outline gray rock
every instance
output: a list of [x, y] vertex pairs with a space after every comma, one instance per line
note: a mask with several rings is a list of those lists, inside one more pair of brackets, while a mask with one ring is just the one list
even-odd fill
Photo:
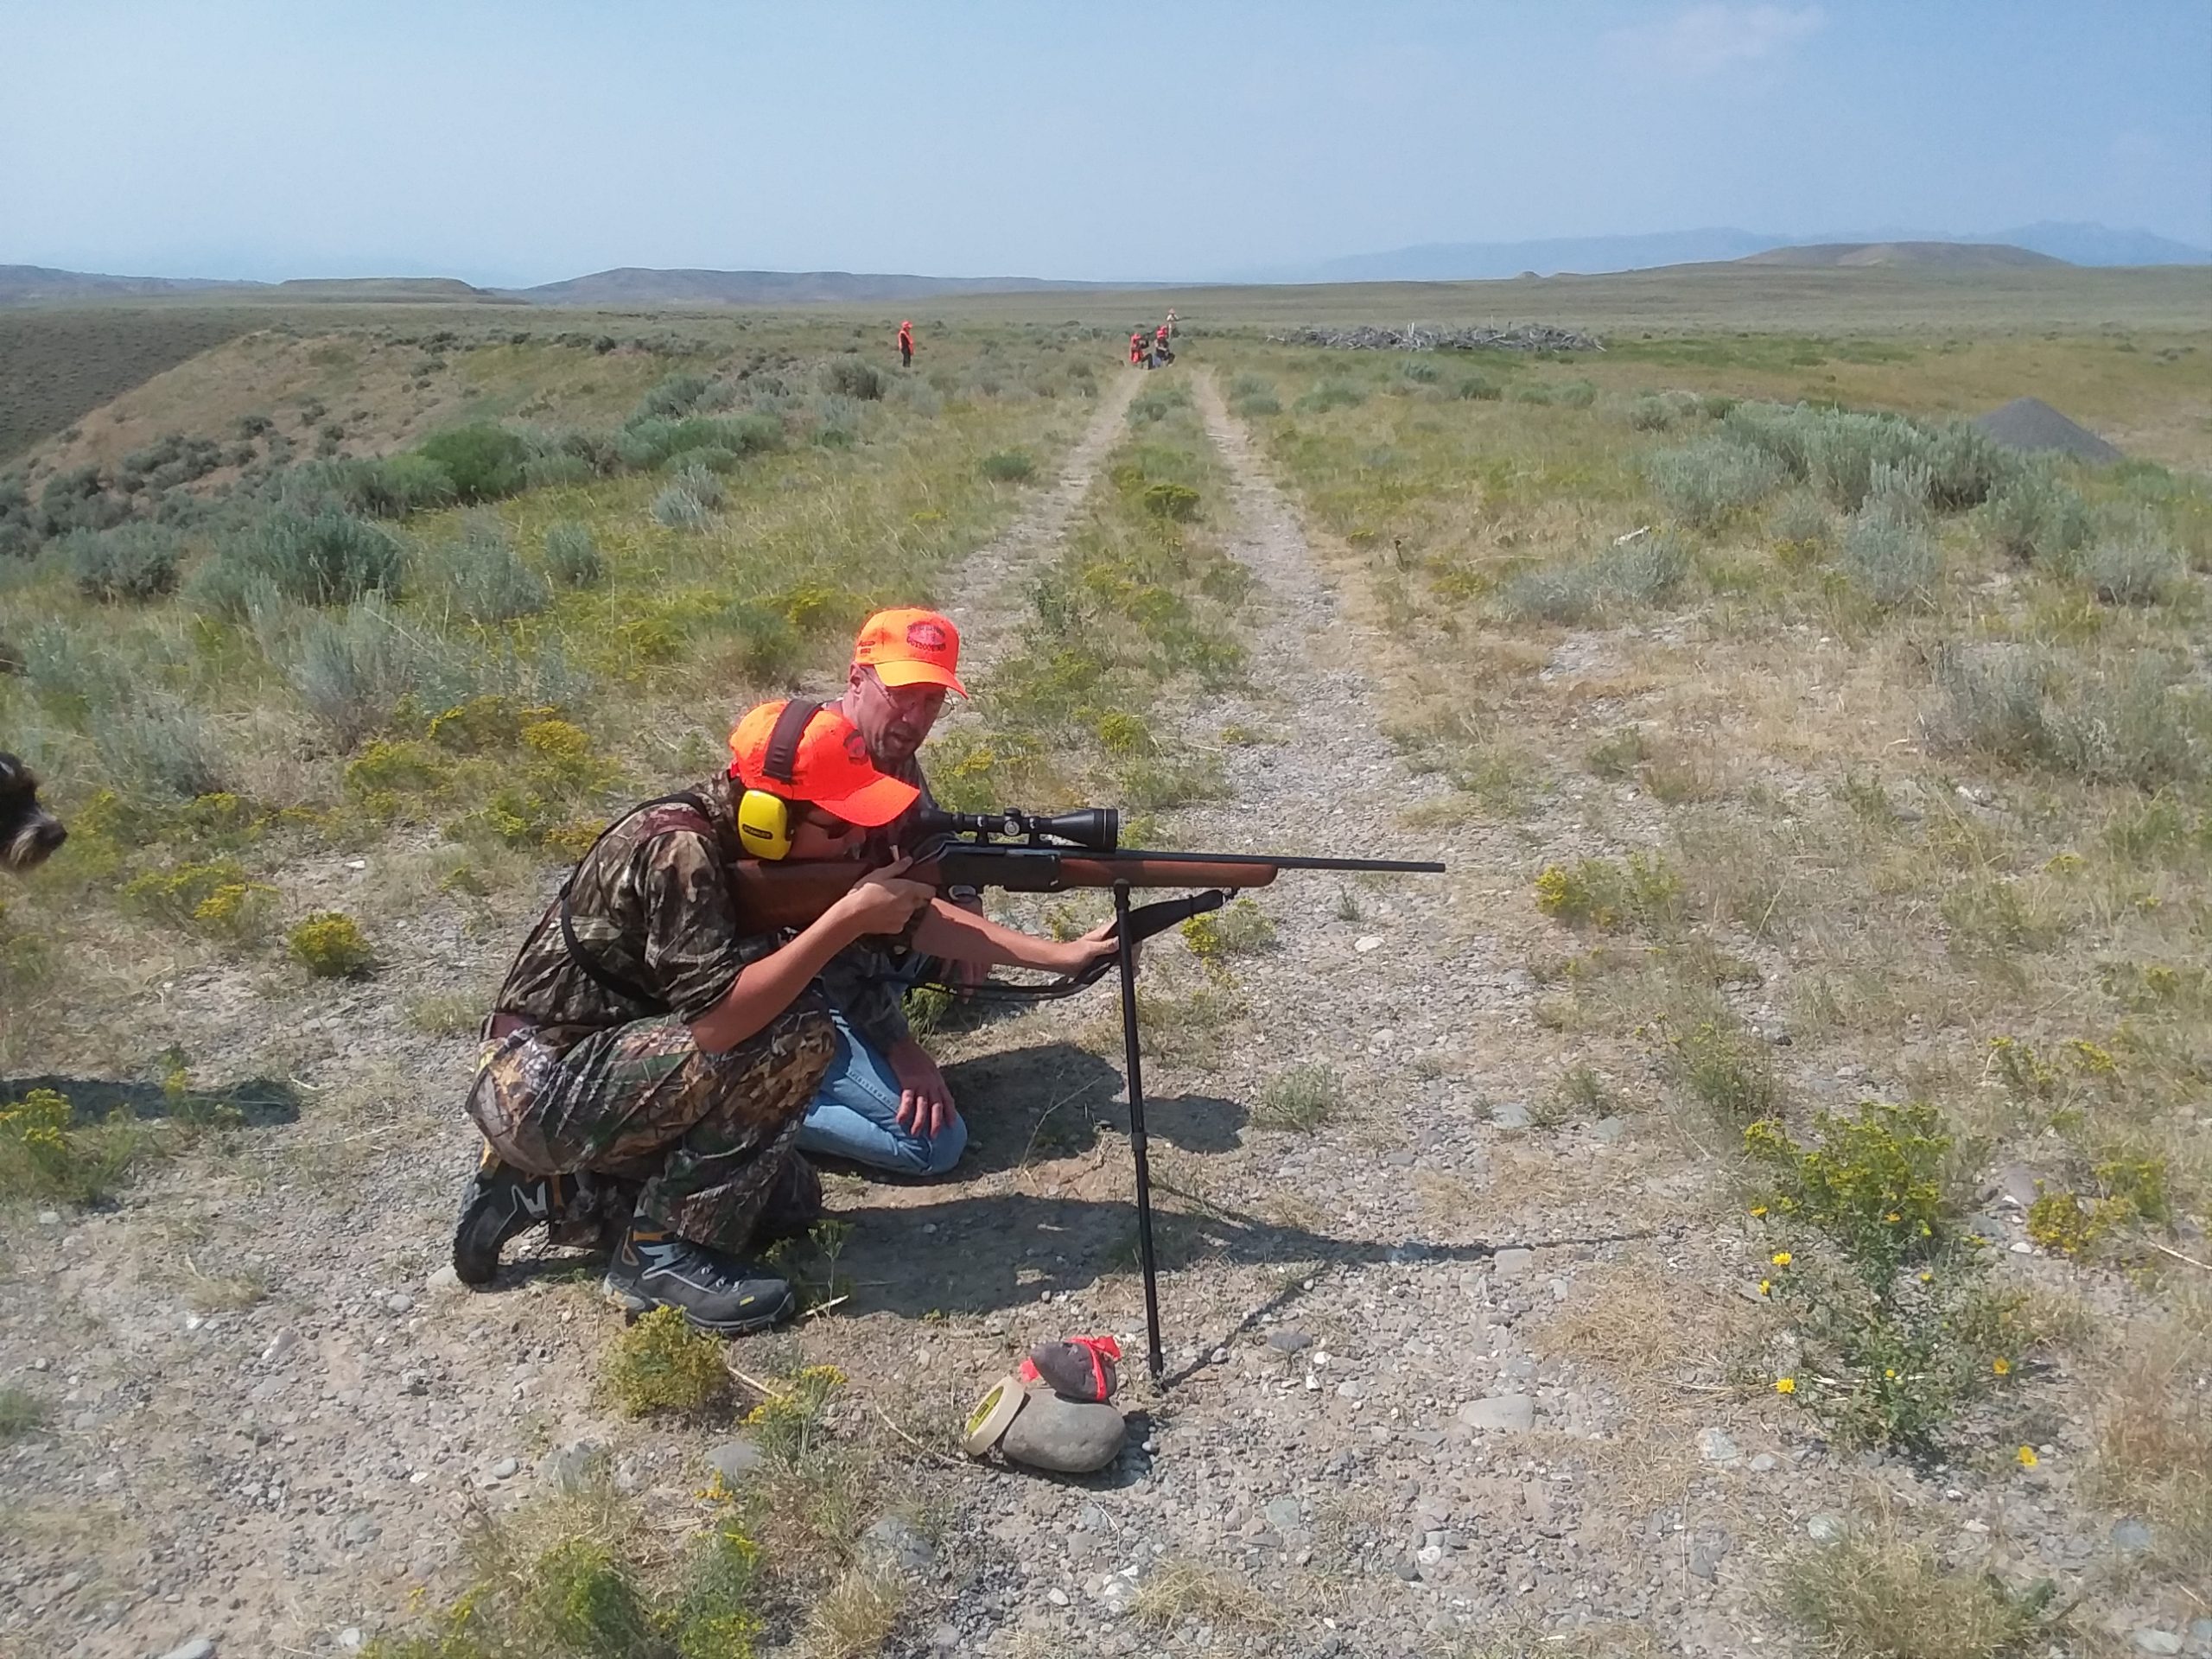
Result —
[[1740, 1454], [1738, 1446], [1726, 1431], [1718, 1427], [1708, 1427], [1700, 1432], [1698, 1437], [1698, 1448], [1700, 1455], [1707, 1462], [1726, 1463], [1734, 1461]]
[[1471, 1402], [1459, 1408], [1458, 1421], [1471, 1429], [1519, 1433], [1527, 1432], [1533, 1428], [1535, 1400], [1527, 1395], [1509, 1395]]
[[2153, 1538], [2152, 1528], [2139, 1519], [2127, 1516], [2115, 1522], [2110, 1531], [2109, 1537], [2113, 1547], [2122, 1554], [2132, 1555], [2143, 1554], [2151, 1548]]
[[604, 1454], [600, 1442], [588, 1439], [581, 1439], [548, 1452], [538, 1463], [537, 1472], [540, 1482], [561, 1493], [575, 1493], [588, 1484]]
[[962, 1635], [957, 1626], [950, 1623], [944, 1623], [936, 1627], [928, 1639], [931, 1649], [940, 1652], [952, 1652], [961, 1645]]
[[2193, 1619], [2189, 1629], [2191, 1639], [2202, 1644], [2212, 1645], [2212, 1618]]
[[519, 1465], [518, 1459], [512, 1457], [499, 1459], [492, 1467], [490, 1472], [492, 1479], [502, 1481], [511, 1478], [518, 1472]]
[[372, 1517], [364, 1512], [349, 1516], [341, 1526], [340, 1537], [347, 1547], [360, 1548], [374, 1541], [380, 1535], [381, 1527]]
[[1589, 1126], [1589, 1133], [1592, 1138], [1601, 1142], [1611, 1143], [1618, 1141], [1625, 1133], [1627, 1123], [1625, 1119], [1617, 1116], [1608, 1116], [1599, 1120]]
[[935, 1550], [928, 1540], [906, 1519], [893, 1512], [880, 1516], [861, 1535], [855, 1551], [865, 1564], [911, 1574], [926, 1573], [935, 1563]]
[[1311, 1346], [1313, 1340], [1308, 1333], [1301, 1330], [1287, 1328], [1279, 1328], [1270, 1333], [1267, 1339], [1268, 1345], [1277, 1351], [1287, 1354], [1299, 1352]]
[[1286, 1495], [1270, 1500], [1263, 1506], [1267, 1522], [1279, 1533], [1287, 1534], [1300, 1527], [1301, 1519], [1300, 1505], [1295, 1498]]
[[706, 1453], [706, 1462], [721, 1478], [725, 1484], [734, 1488], [763, 1465], [765, 1456], [750, 1439], [741, 1436], [716, 1446]]
[[1762, 1452], [1754, 1456], [1751, 1460], [1748, 1466], [1752, 1472], [1764, 1474], [1773, 1471], [1777, 1465], [1778, 1460], [1773, 1454]]
[[1828, 1544], [1844, 1538], [1847, 1530], [1847, 1524], [1841, 1517], [1830, 1514], [1816, 1514], [1808, 1519], [1805, 1528], [1808, 1535], [1816, 1543]]
[[1525, 1102], [1510, 1101], [1493, 1106], [1490, 1120], [1495, 1127], [1510, 1129], [1523, 1129], [1529, 1127], [1531, 1120], [1529, 1109]]
[[2132, 1645], [2139, 1651], [2156, 1655], [2177, 1655], [2183, 1651], [2183, 1641], [2182, 1637], [2173, 1632], [2152, 1628], [2135, 1630], [2131, 1637]]
[[1493, 1259], [1494, 1270], [1499, 1278], [1521, 1278], [1532, 1270], [1534, 1263], [1533, 1251], [1528, 1248], [1513, 1247], [1497, 1250]]
[[412, 1297], [407, 1294], [394, 1292], [385, 1298], [385, 1305], [390, 1312], [395, 1314], [404, 1314], [410, 1311], [414, 1305]]
[[1119, 1453], [1126, 1440], [1126, 1425], [1120, 1411], [1109, 1403], [1067, 1402], [1047, 1391], [1034, 1391], [1001, 1440], [1000, 1451], [1008, 1459], [1037, 1468], [1059, 1472], [1090, 1472], [1103, 1467]]
[[194, 1637], [162, 1656], [160, 1659], [213, 1659], [217, 1651], [214, 1641], [205, 1637]]
[[1356, 1379], [1346, 1379], [1337, 1385], [1335, 1392], [1338, 1398], [1357, 1402], [1364, 1399], [1365, 1392], [1364, 1384]]

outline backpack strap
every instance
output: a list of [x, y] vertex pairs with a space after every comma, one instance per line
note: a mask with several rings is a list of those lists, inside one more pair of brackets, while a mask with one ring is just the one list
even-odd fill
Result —
[[[627, 1001], [641, 1004], [657, 1014], [669, 1012], [669, 1004], [648, 988], [610, 969], [588, 952], [575, 931], [571, 893], [579, 872], [607, 836], [639, 814], [661, 806], [688, 807], [712, 833], [712, 822], [706, 802], [693, 791], [683, 791], [637, 804], [611, 823], [573, 867], [560, 888], [558, 900], [561, 932], [566, 952], [577, 968], [601, 988]], [[646, 839], [675, 824], [652, 830]]]

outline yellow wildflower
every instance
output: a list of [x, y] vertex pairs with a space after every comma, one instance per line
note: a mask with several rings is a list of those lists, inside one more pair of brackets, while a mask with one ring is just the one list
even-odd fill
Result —
[[1777, 1393], [1787, 1395], [1794, 1394], [1796, 1387], [1796, 1379], [1789, 1376], [1776, 1379], [1775, 1389]]
[[2018, 1449], [2017, 1460], [2024, 1469], [2033, 1469], [2038, 1465], [2039, 1459], [2034, 1449], [2031, 1446], [2023, 1445]]
[[1993, 1359], [1992, 1368], [1994, 1374], [2000, 1377], [2008, 1375], [2011, 1369], [2009, 1360], [2002, 1357]]
[[1886, 1223], [1894, 1224], [1901, 1221], [1902, 1217], [1900, 1212], [1892, 1211], [1886, 1214], [1885, 1218]]
[[1931, 1270], [1923, 1269], [1919, 1273], [1918, 1277], [1920, 1282], [1924, 1283], [1931, 1282], [1934, 1275]]
[[1764, 1217], [1767, 1213], [1767, 1208], [1764, 1205], [1752, 1205], [1749, 1212], [1751, 1216], [1756, 1218]]
[[1770, 1258], [1771, 1265], [1786, 1268], [1791, 1264], [1792, 1256], [1790, 1252], [1784, 1250], [1774, 1254]]
[[1764, 1297], [1770, 1294], [1772, 1282], [1769, 1280], [1764, 1279], [1759, 1283], [1758, 1287], [1759, 1295]]

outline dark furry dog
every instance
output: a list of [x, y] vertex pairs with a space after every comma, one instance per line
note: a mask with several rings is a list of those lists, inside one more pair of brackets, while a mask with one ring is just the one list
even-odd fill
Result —
[[0, 751], [0, 868], [22, 872], [40, 864], [65, 842], [67, 832], [61, 823], [41, 805], [37, 797], [38, 779], [16, 756]]

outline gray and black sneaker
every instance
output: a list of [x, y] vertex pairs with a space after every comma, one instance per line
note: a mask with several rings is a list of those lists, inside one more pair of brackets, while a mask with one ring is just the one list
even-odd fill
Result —
[[663, 1306], [677, 1308], [693, 1326], [717, 1337], [737, 1337], [765, 1330], [791, 1316], [797, 1304], [790, 1284], [760, 1268], [728, 1258], [703, 1246], [674, 1236], [642, 1232], [632, 1227], [615, 1249], [602, 1287], [607, 1298], [631, 1315]]
[[531, 1227], [556, 1223], [563, 1209], [563, 1178], [531, 1174], [505, 1165], [487, 1148], [463, 1196], [453, 1246], [453, 1262], [457, 1277], [466, 1285], [479, 1287], [490, 1283], [497, 1273], [501, 1249], [507, 1242]]

